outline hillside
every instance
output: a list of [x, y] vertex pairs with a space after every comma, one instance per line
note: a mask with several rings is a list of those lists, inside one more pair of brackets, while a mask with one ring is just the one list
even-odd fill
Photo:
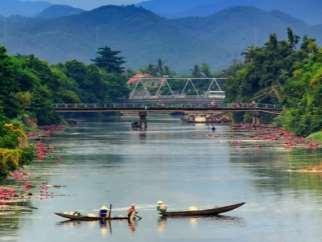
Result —
[[48, 19], [53, 18], [57, 18], [61, 17], [74, 15], [82, 13], [84, 10], [65, 5], [52, 5], [40, 12], [37, 16], [39, 18], [46, 18]]
[[311, 24], [322, 24], [322, 1], [318, 0], [296, 0], [296, 3], [292, 0], [219, 0], [151, 0], [139, 3], [138, 6], [141, 6], [163, 16], [170, 17], [206, 16], [212, 14], [230, 7], [243, 6], [250, 6], [259, 8], [267, 11], [278, 10], [304, 20]]
[[[137, 4], [137, 6], [141, 6], [160, 15], [168, 17], [173, 17], [175, 16], [180, 17], [191, 16], [189, 15], [179, 14], [189, 10], [203, 6], [214, 6], [214, 0], [197, 0], [199, 1], [191, 0], [151, 0], [147, 1], [144, 1]], [[200, 16], [198, 15], [190, 15], [193, 16]]]
[[50, 6], [51, 4], [47, 2], [43, 1], [35, 1], [31, 2], [16, 0], [1, 0], [0, 3], [0, 15], [5, 16], [15, 15], [28, 16], [34, 16]]
[[196, 63], [209, 63], [212, 67], [221, 68], [228, 65], [235, 59], [240, 58], [243, 50], [249, 45], [262, 44], [272, 32], [276, 32], [280, 36], [285, 36], [286, 28], [291, 27], [300, 35], [313, 33], [321, 42], [322, 30], [319, 26], [312, 27], [299, 20], [280, 12], [268, 12], [250, 7], [240, 7], [228, 9], [207, 17], [199, 18], [165, 19], [147, 10], [133, 6], [120, 7], [114, 6], [105, 6], [93, 10], [80, 13], [76, 15], [47, 20], [34, 18], [12, 17], [5, 19], [0, 19], [0, 29], [5, 29], [5, 32], [0, 33], [0, 41], [6, 45], [11, 53], [34, 54], [51, 62], [58, 62], [76, 58], [88, 62], [94, 55], [97, 48], [106, 45], [122, 51], [128, 62], [128, 66], [132, 68], [139, 68], [155, 61], [159, 58], [164, 59], [170, 66], [179, 71], [187, 71]]

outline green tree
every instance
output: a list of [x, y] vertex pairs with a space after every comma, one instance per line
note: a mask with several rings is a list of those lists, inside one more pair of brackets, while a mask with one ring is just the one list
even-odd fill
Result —
[[322, 127], [322, 52], [318, 47], [314, 39], [305, 36], [300, 44], [300, 37], [293, 33], [292, 29], [287, 29], [287, 40], [278, 40], [276, 35], [272, 34], [266, 43], [261, 47], [248, 47], [244, 53], [245, 58], [243, 63], [236, 64], [225, 71], [229, 78], [226, 82], [225, 88], [227, 97], [227, 101], [232, 102], [236, 101], [249, 102], [253, 100], [266, 103], [278, 103], [283, 105], [284, 109], [279, 121], [284, 127], [300, 135], [306, 136], [313, 132], [320, 131]]
[[154, 65], [155, 64], [150, 64], [146, 67], [141, 69], [141, 72], [147, 73], [151, 75], [151, 76], [158, 77], [170, 76], [170, 77], [175, 75], [175, 73], [171, 70], [169, 66], [165, 64], [165, 61], [160, 58], [156, 61], [158, 62]]
[[16, 82], [15, 77], [15, 70], [16, 68], [12, 59], [8, 56], [5, 48], [0, 46], [0, 100], [3, 111], [7, 117], [13, 118], [18, 115], [20, 109], [19, 102], [16, 97], [16, 94], [19, 90], [19, 83]]
[[192, 70], [192, 77], [196, 78], [201, 77], [202, 77], [202, 72], [199, 65], [195, 65]]
[[120, 74], [124, 72], [124, 67], [122, 66], [126, 63], [123, 57], [119, 56], [121, 52], [112, 50], [110, 47], [104, 46], [106, 47], [100, 48], [97, 51], [97, 56], [96, 58], [92, 60], [94, 64], [100, 68], [101, 68], [108, 72]]
[[299, 37], [295, 35], [291, 29], [288, 29], [288, 40], [278, 40], [276, 33], [271, 35], [263, 47], [248, 47], [244, 53], [244, 63], [238, 65], [231, 74], [230, 80], [227, 81], [227, 97], [233, 101], [249, 101], [254, 99], [252, 98], [260, 97], [260, 101], [270, 103], [280, 103], [282, 100], [282, 92], [283, 86], [293, 74], [295, 64], [307, 56], [303, 51], [301, 52], [297, 49], [297, 45], [299, 42]]
[[208, 64], [204, 63], [202, 64], [201, 65], [201, 72], [205, 78], [206, 77], [209, 78], [213, 76], [211, 72], [211, 70]]
[[322, 56], [322, 48], [321, 50], [310, 56], [301, 63], [296, 66], [293, 73], [293, 77], [289, 79], [284, 88], [286, 94], [285, 105], [285, 109], [280, 119], [285, 128], [291, 130], [300, 135], [308, 135], [311, 133], [319, 131], [322, 129]]

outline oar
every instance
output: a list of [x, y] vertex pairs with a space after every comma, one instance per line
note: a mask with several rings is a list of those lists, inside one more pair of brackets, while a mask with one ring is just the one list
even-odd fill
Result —
[[112, 234], [112, 227], [111, 220], [108, 220], [108, 222], [110, 234]]
[[136, 216], [139, 220], [143, 220], [141, 219], [143, 218], [138, 215], [135, 215], [135, 218]]
[[39, 209], [37, 207], [29, 206], [27, 206], [28, 208], [36, 210], [37, 209]]
[[110, 204], [110, 208], [108, 218], [110, 219], [111, 218], [112, 208], [112, 204]]

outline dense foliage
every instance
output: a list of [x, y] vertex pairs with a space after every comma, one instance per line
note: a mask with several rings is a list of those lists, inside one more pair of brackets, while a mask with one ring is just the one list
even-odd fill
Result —
[[157, 64], [150, 64], [146, 67], [141, 69], [141, 72], [146, 73], [154, 77], [172, 76], [175, 76], [175, 73], [171, 70], [169, 66], [165, 64], [165, 62], [161, 59], [159, 58], [157, 62]]
[[[35, 118], [40, 125], [51, 124], [59, 122], [59, 119], [53, 110], [53, 103], [104, 102], [113, 99], [126, 97], [128, 93], [126, 83], [127, 77], [120, 73], [121, 67], [117, 70], [117, 73], [111, 72], [94, 64], [87, 65], [75, 60], [60, 64], [51, 66], [47, 63], [39, 59], [32, 55], [28, 56], [9, 56], [6, 52], [5, 47], [0, 47], [0, 103], [1, 111], [6, 117], [22, 119], [26, 117], [30, 117]], [[105, 55], [105, 58], [110, 58], [111, 60], [116, 57]], [[114, 67], [118, 69], [115, 63]]]
[[103, 69], [108, 72], [121, 74], [124, 70], [123, 64], [125, 64], [125, 61], [123, 57], [119, 56], [121, 52], [119, 51], [113, 51], [110, 47], [104, 46], [106, 47], [100, 48], [97, 51], [97, 56], [96, 58], [92, 60], [96, 66], [97, 66]]
[[288, 40], [278, 40], [276, 35], [273, 33], [263, 47], [251, 47], [246, 50], [244, 54], [245, 58], [243, 63], [239, 63], [234, 65], [224, 73], [231, 76], [226, 83], [227, 101], [243, 101], [245, 102], [254, 101], [267, 103], [280, 104], [284, 106], [284, 110], [279, 120], [284, 127], [300, 135], [308, 135], [313, 132], [320, 131], [322, 126], [322, 51], [318, 49], [317, 45], [314, 40], [305, 36], [300, 44], [300, 37], [295, 35], [291, 29], [288, 29]]
[[32, 126], [36, 124], [45, 125], [59, 123], [60, 119], [53, 109], [55, 103], [76, 103], [80, 102], [93, 103], [102, 103], [114, 99], [127, 97], [129, 91], [126, 83], [127, 77], [121, 72], [123, 61], [120, 61], [120, 57], [113, 55], [117, 52], [104, 53], [100, 53], [100, 58], [108, 59], [113, 63], [113, 67], [116, 72], [109, 72], [106, 66], [92, 64], [88, 65], [82, 63], [75, 60], [69, 61], [63, 64], [51, 65], [39, 59], [32, 55], [26, 56], [9, 56], [4, 47], [0, 47], [0, 160], [0, 175], [5, 175], [8, 171], [12, 170], [29, 161], [33, 158], [33, 148], [28, 144], [26, 136], [22, 127]]
[[28, 139], [20, 123], [16, 122], [9, 123], [9, 121], [5, 116], [0, 115], [0, 177], [7, 175], [11, 171], [16, 169], [22, 165], [26, 164], [32, 161], [34, 155], [34, 151], [33, 147], [29, 144]]
[[286, 84], [284, 90], [287, 97], [285, 101], [285, 105], [286, 109], [281, 117], [282, 124], [288, 129], [293, 130], [298, 133], [306, 135], [318, 131], [322, 130], [322, 49], [315, 52], [302, 62], [296, 66], [293, 75]]

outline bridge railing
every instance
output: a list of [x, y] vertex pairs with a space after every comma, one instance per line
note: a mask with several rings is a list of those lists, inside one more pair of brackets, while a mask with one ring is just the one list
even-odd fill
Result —
[[277, 105], [270, 104], [250, 103], [228, 103], [212, 101], [200, 101], [196, 102], [186, 101], [179, 101], [173, 102], [159, 101], [161, 100], [155, 101], [151, 100], [147, 101], [126, 101], [103, 103], [73, 103], [71, 104], [67, 103], [63, 103], [55, 104], [54, 107], [55, 109], [64, 110], [72, 110], [70, 109], [78, 110], [87, 109], [85, 110], [96, 109], [147, 109], [145, 110], [154, 109], [221, 109], [244, 110], [281, 110], [281, 106]]

